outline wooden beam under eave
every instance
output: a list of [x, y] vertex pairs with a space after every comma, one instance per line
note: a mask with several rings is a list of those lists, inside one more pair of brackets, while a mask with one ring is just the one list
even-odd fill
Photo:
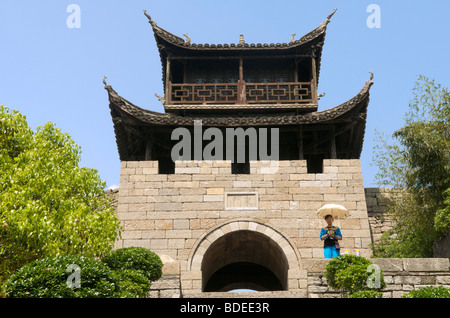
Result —
[[300, 60], [311, 57], [311, 54], [294, 54], [290, 55], [288, 54], [278, 55], [264, 55], [242, 56], [237, 55], [233, 56], [224, 56], [226, 55], [218, 56], [171, 56], [171, 60], [212, 60], [216, 61], [221, 60], [234, 60], [243, 59], [249, 60], [249, 59], [253, 60], [260, 59], [293, 59], [297, 58]]

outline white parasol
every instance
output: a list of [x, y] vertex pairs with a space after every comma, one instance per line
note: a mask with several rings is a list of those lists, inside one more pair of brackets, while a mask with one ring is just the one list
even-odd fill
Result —
[[343, 206], [335, 204], [326, 204], [317, 211], [316, 213], [319, 217], [323, 218], [327, 215], [332, 215], [334, 219], [339, 218], [343, 218], [349, 215], [349, 211]]

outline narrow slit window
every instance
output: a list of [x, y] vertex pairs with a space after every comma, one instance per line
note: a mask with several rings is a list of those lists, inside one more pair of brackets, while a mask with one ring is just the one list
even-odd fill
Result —
[[231, 166], [232, 174], [250, 174], [250, 162], [247, 162], [243, 163], [232, 163]]
[[319, 156], [311, 156], [311, 157], [307, 159], [307, 173], [323, 173], [323, 157]]
[[158, 173], [161, 174], [175, 174], [175, 165], [174, 161], [170, 158], [160, 158], [162, 159], [158, 159]]

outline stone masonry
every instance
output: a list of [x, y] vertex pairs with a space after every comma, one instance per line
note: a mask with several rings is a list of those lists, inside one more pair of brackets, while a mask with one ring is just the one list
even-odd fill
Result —
[[365, 188], [365, 192], [367, 208], [368, 215], [371, 232], [372, 239], [372, 243], [376, 243], [381, 239], [382, 234], [390, 230], [393, 226], [393, 222], [392, 218], [386, 211], [389, 205], [390, 201], [391, 193], [390, 189], [384, 188]]
[[[132, 246], [145, 247], [172, 261], [170, 274], [180, 275], [182, 296], [197, 295], [202, 292], [202, 271], [213, 271], [213, 268], [202, 268], [202, 262], [210, 247], [228, 234], [246, 231], [253, 235], [266, 238], [273, 253], [265, 258], [275, 255], [285, 260], [287, 270], [279, 269], [279, 276], [285, 275], [287, 280], [285, 294], [290, 292], [292, 296], [306, 295], [307, 275], [303, 261], [323, 258], [323, 244], [319, 237], [320, 228], [327, 224], [314, 213], [324, 204], [334, 203], [346, 206], [351, 216], [334, 222], [343, 232], [342, 248], [353, 252], [358, 248], [362, 256], [371, 257], [369, 245], [371, 239], [361, 169], [359, 160], [325, 159], [323, 173], [313, 174], [307, 172], [306, 161], [279, 161], [277, 167], [270, 167], [267, 162], [257, 161], [250, 163], [250, 174], [231, 174], [231, 161], [176, 161], [175, 174], [158, 174], [158, 161], [130, 161], [121, 163], [120, 190], [118, 200], [117, 214], [124, 227], [121, 240], [117, 241], [116, 248]], [[282, 268], [281, 264], [268, 264], [267, 267]], [[249, 254], [257, 252], [248, 249]]]
[[[444, 258], [375, 258], [370, 260], [382, 271], [386, 287], [381, 290], [383, 294], [383, 298], [399, 298], [409, 291], [428, 286], [442, 286], [450, 289], [450, 279], [449, 258]], [[326, 281], [324, 273], [328, 260], [306, 260], [305, 265], [308, 272], [308, 297], [313, 298], [338, 298], [342, 295], [337, 291], [329, 287]]]

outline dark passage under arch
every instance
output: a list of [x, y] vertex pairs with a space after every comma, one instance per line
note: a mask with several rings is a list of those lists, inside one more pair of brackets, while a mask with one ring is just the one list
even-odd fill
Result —
[[268, 236], [254, 231], [242, 230], [229, 233], [217, 239], [208, 249], [204, 255], [201, 268], [202, 270], [202, 287], [203, 292], [228, 291], [235, 289], [249, 289], [260, 291], [287, 290], [288, 286], [287, 282], [288, 264], [286, 257], [280, 246]]
[[249, 289], [257, 291], [266, 291], [283, 290], [282, 285], [278, 278], [268, 269], [265, 267], [254, 263], [246, 262], [237, 262], [224, 266], [213, 274], [209, 279], [204, 289], [205, 292], [218, 291], [228, 291], [236, 289]]

